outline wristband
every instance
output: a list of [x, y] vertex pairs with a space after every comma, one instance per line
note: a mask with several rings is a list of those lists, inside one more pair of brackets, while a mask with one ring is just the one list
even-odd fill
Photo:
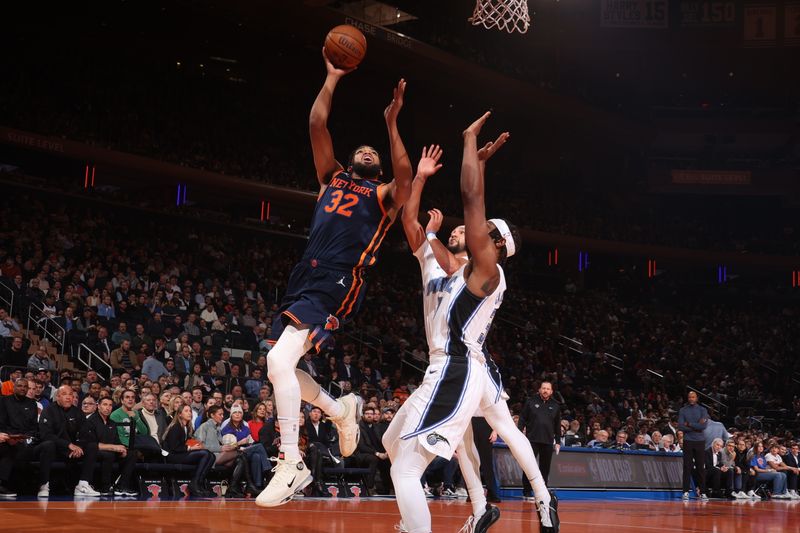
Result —
[[427, 232], [426, 235], [426, 237], [428, 241], [432, 241], [437, 239], [436, 233], [434, 232]]

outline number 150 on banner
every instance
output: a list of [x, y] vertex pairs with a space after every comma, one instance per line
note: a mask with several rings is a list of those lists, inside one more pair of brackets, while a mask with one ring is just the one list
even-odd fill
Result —
[[668, 28], [668, 0], [601, 0], [601, 26], [612, 28], [652, 28], [663, 29]]

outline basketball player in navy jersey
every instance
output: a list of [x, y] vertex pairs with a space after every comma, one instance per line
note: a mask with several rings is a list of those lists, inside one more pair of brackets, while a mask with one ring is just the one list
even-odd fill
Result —
[[496, 403], [498, 393], [489, 388], [484, 344], [496, 311], [500, 307], [506, 286], [502, 265], [520, 246], [519, 234], [503, 220], [486, 221], [483, 176], [478, 158], [477, 135], [488, 117], [487, 113], [465, 130], [461, 175], [461, 187], [464, 212], [466, 244], [472, 255], [471, 259], [456, 271], [443, 286], [432, 317], [427, 317], [430, 364], [421, 385], [403, 405], [401, 419], [392, 434], [400, 438], [383, 437], [393, 461], [391, 471], [404, 528], [410, 533], [431, 533], [431, 517], [419, 479], [434, 457], [451, 458], [477, 408], [485, 409]]
[[281, 447], [275, 474], [269, 484], [256, 500], [259, 506], [270, 507], [289, 502], [295, 493], [311, 483], [312, 478], [302, 460], [298, 446], [298, 418], [302, 399], [319, 407], [326, 412], [337, 427], [342, 456], [350, 456], [358, 444], [362, 400], [353, 393], [337, 400], [329, 396], [307, 373], [295, 368], [299, 360], [309, 349], [320, 350], [330, 339], [332, 334], [356, 314], [364, 297], [366, 270], [375, 264], [379, 248], [396, 216], [411, 192], [412, 166], [398, 131], [397, 118], [402, 105], [406, 82], [400, 80], [384, 113], [389, 136], [393, 181], [381, 183], [382, 169], [380, 156], [370, 145], [359, 146], [351, 155], [346, 169], [335, 159], [332, 141], [327, 125], [334, 90], [340, 79], [349, 72], [334, 67], [322, 49], [328, 75], [311, 109], [309, 125], [313, 157], [320, 188], [307, 246], [302, 258], [292, 271], [278, 317], [273, 322], [271, 337], [275, 342], [268, 355], [269, 380], [274, 386], [275, 403], [281, 425]]
[[[424, 231], [418, 219], [419, 208], [422, 191], [428, 178], [437, 172], [441, 165], [437, 165], [441, 152], [438, 147], [423, 150], [412, 186], [412, 193], [404, 207], [401, 220], [410, 246], [420, 263], [422, 276], [424, 313], [426, 317], [433, 315], [447, 279], [468, 261], [463, 225], [455, 228], [450, 234], [447, 247], [435, 237], [441, 226], [443, 218], [441, 212], [435, 209], [428, 211], [430, 219]], [[551, 498], [537, 464], [529, 442], [516, 426], [506, 403], [508, 396], [504, 394], [500, 373], [490, 355], [485, 351], [486, 364], [489, 377], [487, 383], [491, 392], [496, 392], [496, 402], [484, 411], [478, 410], [474, 416], [483, 416], [509, 447], [535, 488], [537, 505], [540, 513], [543, 533], [557, 533], [559, 529], [555, 500], [551, 508]], [[499, 509], [487, 504], [480, 478], [480, 460], [475, 446], [471, 425], [467, 425], [464, 436], [457, 449], [459, 464], [472, 504], [473, 512], [465, 527], [471, 532], [483, 533], [499, 518]], [[493, 142], [488, 142], [478, 151], [479, 171], [484, 177], [486, 161], [508, 140], [508, 133], [503, 133]], [[396, 440], [405, 414], [402, 407], [393, 420], [400, 421], [387, 431], [387, 440]], [[407, 531], [402, 523], [399, 531]]]

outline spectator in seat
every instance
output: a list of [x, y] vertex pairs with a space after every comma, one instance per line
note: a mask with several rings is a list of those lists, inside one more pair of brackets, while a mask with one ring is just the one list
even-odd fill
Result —
[[629, 450], [630, 446], [627, 442], [628, 435], [626, 431], [620, 430], [618, 431], [615, 439], [615, 442], [608, 447], [612, 449], [623, 450]]
[[639, 433], [635, 436], [634, 443], [630, 447], [630, 449], [635, 450], [650, 450], [649, 446], [646, 442], [644, 435]]
[[227, 425], [223, 425], [222, 431], [222, 435], [233, 434], [237, 439], [236, 445], [244, 454], [247, 460], [251, 474], [251, 478], [256, 489], [261, 490], [264, 486], [264, 473], [271, 469], [269, 458], [263, 446], [258, 445], [251, 436], [249, 427], [244, 420], [244, 412], [242, 407], [239, 403], [235, 403], [231, 406], [230, 413], [230, 417]]
[[82, 460], [81, 472], [78, 484], [74, 491], [75, 496], [90, 497], [96, 497], [101, 495], [90, 484], [96, 464], [98, 448], [96, 443], [81, 441], [87, 422], [85, 415], [74, 405], [75, 399], [75, 393], [71, 387], [63, 385], [57, 391], [55, 403], [50, 405], [43, 411], [39, 423], [41, 440], [55, 443], [56, 457], [69, 461]]
[[595, 438], [587, 444], [587, 447], [592, 448], [607, 448], [609, 445], [609, 435], [608, 431], [602, 429], [595, 432]]
[[[13, 394], [0, 398], [0, 435], [5, 435], [0, 443], [0, 485], [6, 492], [5, 497], [11, 497], [14, 493], [8, 489], [13, 469], [38, 459], [40, 465], [38, 474], [39, 496], [45, 498], [49, 497], [49, 483], [51, 467], [56, 451], [55, 443], [51, 441], [42, 441], [40, 438], [37, 406], [35, 401], [27, 397], [28, 387], [28, 380], [21, 377], [14, 382]], [[11, 435], [27, 435], [27, 439], [16, 438], [12, 439]]]
[[376, 473], [380, 467], [381, 476], [384, 481], [389, 477], [390, 462], [381, 442], [374, 428], [375, 418], [377, 414], [374, 408], [366, 407], [359, 425], [361, 435], [356, 451], [351, 460], [357, 467], [365, 467], [369, 469], [365, 481], [369, 495], [374, 496], [377, 492], [375, 482]]
[[[320, 408], [313, 406], [305, 423], [305, 431], [307, 438], [307, 450], [306, 461], [312, 474], [314, 481], [314, 485], [313, 489], [314, 495], [324, 495], [324, 488], [322, 483], [323, 477], [322, 473], [323, 461], [326, 457], [333, 462], [338, 462], [333, 457], [331, 447], [336, 437], [330, 422], [322, 420], [322, 412]], [[266, 405], [261, 403], [257, 406], [263, 406], [264, 413], [266, 413]]]
[[118, 348], [114, 349], [110, 354], [110, 363], [113, 370], [124, 370], [130, 372], [136, 370], [136, 371], [140, 370], [136, 355], [131, 348], [131, 341], [127, 339], [123, 339], [120, 343]]
[[247, 422], [250, 429], [251, 436], [255, 442], [259, 442], [259, 434], [262, 427], [267, 418], [267, 405], [263, 402], [259, 402], [254, 407], [251, 414], [251, 419]]
[[117, 331], [115, 331], [111, 337], [113, 343], [118, 346], [122, 344], [122, 342], [126, 340], [130, 342], [132, 339], [131, 335], [127, 329], [127, 323], [123, 321], [120, 321]]
[[[136, 496], [138, 491], [133, 488], [133, 473], [136, 462], [136, 455], [120, 443], [115, 424], [109, 417], [113, 409], [113, 401], [109, 398], [105, 398], [100, 401], [96, 412], [87, 418], [87, 422], [84, 427], [82, 442], [93, 443], [98, 447], [98, 459], [101, 464], [101, 478], [100, 491], [103, 495], [112, 493], [116, 496]], [[112, 486], [113, 465], [116, 461], [120, 466], [120, 474], [114, 486]]]
[[[98, 402], [94, 397], [90, 396], [86, 396], [81, 402], [81, 410], [87, 419], [97, 411], [98, 407]], [[113, 400], [112, 403], [113, 406]]]
[[233, 373], [231, 372], [232, 364], [230, 361], [230, 352], [227, 350], [222, 350], [221, 355], [221, 359], [215, 363], [216, 369], [216, 374], [219, 376], [229, 376]]
[[251, 371], [251, 375], [245, 383], [245, 388], [246, 392], [249, 397], [257, 398], [259, 394], [260, 388], [264, 385], [264, 381], [262, 375], [262, 371], [259, 367], [254, 367]]
[[661, 439], [662, 449], [664, 452], [671, 453], [676, 453], [681, 451], [680, 446], [674, 442], [674, 436], [671, 434], [665, 434]]
[[214, 454], [207, 450], [202, 443], [193, 439], [194, 433], [191, 423], [192, 417], [191, 406], [185, 405], [175, 416], [162, 437], [162, 446], [168, 453], [166, 459], [168, 463], [197, 465], [188, 487], [190, 495], [196, 497], [212, 497], [213, 493], [204, 489], [207, 476], [214, 464], [215, 460]]
[[[790, 447], [788, 453], [783, 456], [784, 464], [789, 467], [797, 469], [800, 468], [800, 445], [796, 442], [792, 442]], [[797, 496], [798, 480], [800, 476], [795, 472], [787, 472], [787, 485], [790, 494]]]
[[56, 368], [55, 362], [49, 356], [47, 352], [47, 348], [44, 344], [40, 344], [36, 349], [35, 353], [27, 360], [27, 367], [36, 369], [43, 368], [50, 370], [55, 370]]
[[[155, 394], [151, 392], [142, 394], [142, 408], [136, 411], [138, 415], [146, 427], [147, 432], [143, 435], [149, 435], [160, 447], [160, 436], [163, 435], [171, 420], [165, 411], [159, 407]], [[151, 443], [150, 448], [154, 450]]]
[[135, 334], [131, 340], [131, 349], [138, 353], [141, 349], [142, 345], [153, 346], [153, 339], [146, 333], [143, 324], [136, 324], [135, 329]]
[[153, 353], [146, 358], [142, 366], [142, 374], [153, 380], [159, 380], [160, 377], [169, 375], [169, 372], [166, 368], [161, 360], [159, 360], [157, 354]]
[[[149, 434], [148, 428], [137, 411], [135, 411], [136, 399], [136, 391], [129, 389], [124, 389], [120, 397], [121, 403], [121, 407], [112, 412], [110, 416], [111, 420], [116, 423], [120, 443], [128, 448], [132, 448], [141, 451], [147, 456], [160, 456], [161, 450], [157, 442], [153, 441]], [[131, 427], [135, 427], [134, 431], [133, 442], [131, 442]]]
[[763, 482], [770, 482], [772, 485], [772, 497], [776, 499], [788, 499], [792, 498], [786, 492], [786, 474], [782, 472], [778, 472], [769, 465], [764, 453], [764, 445], [762, 441], [757, 441], [753, 447], [753, 455], [750, 461], [750, 466], [755, 472], [755, 479], [756, 483]]
[[24, 345], [22, 337], [14, 337], [9, 348], [4, 352], [2, 360], [0, 360], [0, 366], [27, 367], [27, 365], [29, 358], [24, 349]]
[[20, 326], [8, 313], [5, 309], [0, 308], [0, 337], [10, 337], [14, 334], [20, 331]]
[[[780, 453], [780, 446], [777, 442], [773, 442], [770, 446], [769, 452], [765, 456], [768, 465], [775, 471], [786, 476], [788, 485], [789, 476], [797, 476], [799, 472], [797, 467], [791, 467], [785, 464]], [[788, 495], [791, 499], [800, 499], [800, 496], [796, 496], [787, 490], [784, 494]]]
[[738, 453], [736, 449], [736, 443], [732, 440], [728, 440], [721, 452], [723, 465], [729, 467], [732, 471], [733, 484], [731, 488], [731, 496], [738, 499], [745, 499], [749, 497], [742, 491], [743, 485], [743, 478], [747, 473], [746, 469], [743, 473], [741, 467], [737, 465]]
[[705, 451], [705, 461], [706, 485], [712, 496], [728, 498], [732, 495], [733, 489], [735, 466], [732, 466], [733, 459], [730, 459], [727, 464], [724, 460], [722, 452], [724, 445], [722, 439], [716, 438], [712, 441], [711, 447]]

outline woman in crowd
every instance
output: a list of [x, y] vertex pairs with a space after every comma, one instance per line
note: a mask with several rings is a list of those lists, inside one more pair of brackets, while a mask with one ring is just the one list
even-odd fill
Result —
[[214, 464], [216, 458], [213, 453], [205, 449], [203, 444], [192, 439], [194, 431], [191, 425], [192, 413], [190, 406], [186, 405], [177, 412], [162, 437], [162, 448], [169, 453], [166, 458], [167, 462], [173, 464], [189, 464], [197, 466], [189, 486], [190, 495], [197, 497], [210, 497], [214, 494], [204, 488], [207, 476]]
[[231, 434], [236, 437], [236, 444], [242, 451], [247, 459], [250, 469], [254, 486], [259, 490], [263, 488], [264, 473], [272, 468], [264, 447], [258, 444], [254, 444], [255, 440], [251, 435], [250, 429], [244, 419], [244, 413], [242, 407], [239, 403], [235, 403], [231, 408], [229, 423], [222, 428], [222, 435]]
[[786, 475], [782, 472], [778, 472], [769, 466], [764, 454], [764, 445], [762, 441], [758, 441], [753, 447], [753, 454], [750, 463], [750, 467], [755, 473], [755, 483], [766, 482], [771, 482], [772, 486], [772, 497], [778, 499], [790, 499], [786, 491]]
[[259, 433], [267, 417], [267, 407], [264, 401], [256, 404], [252, 412], [252, 417], [248, 424], [251, 436], [255, 442], [259, 442]]

